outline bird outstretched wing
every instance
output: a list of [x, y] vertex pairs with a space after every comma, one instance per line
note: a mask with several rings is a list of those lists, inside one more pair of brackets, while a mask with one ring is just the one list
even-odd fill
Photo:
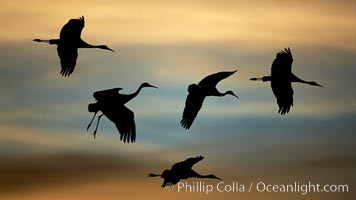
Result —
[[119, 96], [119, 91], [123, 89], [121, 88], [114, 88], [105, 90], [99, 91], [97, 91], [93, 93], [94, 98], [98, 101], [106, 101], [114, 99], [118, 96]]
[[190, 166], [190, 168], [195, 164], [199, 162], [205, 158], [202, 156], [198, 156], [194, 158], [189, 158], [184, 161], [183, 162], [188, 166]]
[[237, 70], [233, 71], [228, 71], [220, 72], [209, 75], [203, 79], [198, 83], [198, 86], [205, 88], [210, 88], [214, 87], [222, 80], [230, 76], [236, 72]]
[[111, 107], [110, 110], [106, 109], [102, 109], [102, 111], [106, 117], [114, 123], [120, 134], [120, 140], [126, 143], [134, 143], [136, 139], [136, 129], [134, 119], [134, 113], [129, 109], [125, 106], [121, 104], [117, 105]]
[[285, 48], [285, 49], [276, 54], [276, 57], [272, 64], [271, 72], [272, 76], [276, 77], [281, 76], [289, 76], [289, 75], [291, 72], [291, 70], [293, 59], [290, 49], [291, 48]]
[[64, 42], [68, 41], [69, 42], [74, 40], [78, 40], [79, 41], [81, 34], [83, 28], [85, 23], [84, 16], [82, 16], [76, 19], [70, 19], [62, 28], [60, 32], [60, 40]]
[[204, 98], [205, 100], [205, 95], [203, 95], [199, 93], [189, 93], [187, 96], [185, 104], [185, 107], [183, 112], [182, 119], [180, 122], [181, 126], [186, 129], [189, 129], [191, 126], [197, 115], [203, 104]]
[[272, 81], [271, 84], [272, 90], [277, 100], [277, 103], [279, 107], [278, 113], [279, 113], [282, 115], [284, 115], [289, 112], [290, 109], [293, 104], [293, 92], [294, 94], [292, 87], [291, 82], [280, 82]]
[[181, 162], [175, 163], [171, 168], [172, 171], [179, 169], [180, 170], [188, 170], [192, 168], [194, 164], [195, 164], [204, 159], [204, 157], [202, 156], [198, 156], [194, 158], [189, 158]]
[[74, 69], [76, 65], [76, 61], [78, 56], [77, 48], [69, 44], [61, 44], [57, 46], [57, 52], [60, 59], [61, 67], [60, 75], [65, 76], [65, 77], [68, 76], [73, 73]]
[[278, 113], [282, 115], [288, 113], [290, 109], [293, 104], [293, 91], [291, 81], [292, 74], [291, 70], [293, 59], [290, 48], [286, 48], [275, 55], [276, 57], [272, 64], [271, 73], [272, 76], [271, 85], [273, 92], [276, 98], [279, 109]]
[[63, 76], [68, 76], [73, 73], [76, 64], [77, 56], [78, 58], [77, 45], [78, 41], [81, 41], [80, 37], [82, 30], [84, 27], [84, 18], [83, 16], [77, 19], [70, 19], [62, 28], [60, 32], [60, 43], [58, 44], [57, 51], [61, 64], [61, 70], [60, 74]]

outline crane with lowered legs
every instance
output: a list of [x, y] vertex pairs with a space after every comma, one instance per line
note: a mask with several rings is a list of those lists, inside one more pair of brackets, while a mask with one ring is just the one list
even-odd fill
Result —
[[141, 84], [135, 92], [131, 94], [120, 94], [119, 91], [123, 88], [116, 88], [100, 91], [94, 92], [93, 96], [98, 101], [88, 105], [88, 112], [95, 112], [90, 122], [87, 127], [88, 131], [97, 113], [101, 110], [102, 114], [98, 116], [98, 120], [93, 134], [95, 138], [98, 127], [101, 117], [105, 115], [108, 119], [114, 123], [120, 134], [120, 140], [126, 143], [135, 142], [136, 138], [136, 130], [134, 118], [134, 113], [124, 105], [138, 95], [142, 88], [149, 87], [158, 88], [146, 82]]

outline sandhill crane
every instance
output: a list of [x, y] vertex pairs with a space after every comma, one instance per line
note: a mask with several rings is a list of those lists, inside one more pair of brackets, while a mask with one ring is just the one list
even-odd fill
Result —
[[43, 42], [48, 43], [51, 45], [57, 45], [57, 52], [60, 59], [61, 67], [60, 74], [66, 77], [73, 73], [78, 55], [77, 48], [98, 48], [106, 50], [115, 51], [104, 45], [92, 45], [87, 43], [81, 39], [81, 33], [84, 26], [84, 16], [77, 19], [70, 19], [62, 28], [60, 32], [60, 39], [41, 40], [43, 39], [35, 39], [32, 41], [39, 42]]
[[102, 113], [98, 118], [97, 124], [93, 134], [95, 138], [99, 123], [100, 119], [104, 115], [111, 121], [115, 124], [120, 134], [120, 140], [126, 143], [135, 142], [136, 138], [136, 130], [134, 118], [134, 113], [124, 105], [126, 103], [138, 95], [142, 88], [149, 87], [158, 88], [148, 83], [142, 83], [137, 90], [137, 91], [131, 94], [120, 94], [119, 91], [123, 88], [116, 88], [100, 91], [94, 92], [93, 96], [98, 101], [95, 103], [89, 104], [88, 107], [89, 112], [94, 112], [94, 115], [91, 120], [87, 127], [87, 131], [89, 129], [98, 111], [101, 111]]
[[212, 174], [208, 175], [201, 175], [196, 172], [192, 170], [192, 166], [200, 161], [204, 159], [204, 157], [202, 156], [198, 156], [194, 158], [189, 158], [184, 161], [180, 162], [177, 163], [172, 166], [170, 170], [166, 169], [162, 174], [155, 174], [151, 173], [147, 176], [150, 177], [155, 177], [159, 176], [164, 179], [162, 186], [163, 187], [167, 186], [167, 184], [171, 184], [173, 185], [177, 183], [182, 179], [195, 178], [208, 178], [221, 180], [223, 180], [218, 177]]
[[293, 74], [291, 69], [292, 67], [293, 58], [291, 53], [290, 48], [285, 48], [284, 51], [280, 51], [276, 56], [272, 64], [271, 72], [271, 76], [264, 76], [260, 78], [251, 78], [250, 80], [256, 81], [259, 80], [264, 81], [262, 82], [270, 81], [271, 83], [272, 90], [277, 100], [277, 103], [279, 107], [278, 113], [284, 115], [289, 112], [290, 109], [293, 104], [293, 93], [292, 82], [297, 82], [311, 85], [314, 86], [324, 87], [314, 81], [306, 81], [299, 78]]
[[220, 96], [230, 95], [234, 96], [238, 98], [231, 90], [222, 93], [217, 90], [216, 85], [222, 80], [234, 74], [237, 70], [233, 71], [227, 71], [215, 73], [208, 76], [203, 79], [197, 84], [192, 84], [188, 86], [188, 94], [186, 99], [185, 106], [183, 113], [182, 119], [180, 122], [183, 128], [188, 129], [190, 128], [192, 124], [203, 104], [205, 97], [210, 96], [215, 96], [222, 97]]

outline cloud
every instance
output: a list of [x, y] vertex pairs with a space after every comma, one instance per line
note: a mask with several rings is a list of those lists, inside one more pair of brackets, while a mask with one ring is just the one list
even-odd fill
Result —
[[128, 182], [139, 177], [146, 178], [146, 172], [151, 168], [149, 164], [144, 164], [145, 161], [134, 158], [130, 158], [126, 156], [121, 156], [106, 154], [92, 154], [70, 153], [52, 153], [46, 154], [37, 155], [21, 156], [1, 159], [2, 164], [0, 168], [1, 184], [0, 194], [13, 193], [19, 192], [30, 188], [36, 190], [39, 188], [52, 186], [63, 185], [67, 184], [74, 185], [84, 182], [93, 182], [104, 179], [109, 179], [113, 176], [121, 181], [127, 180]]
[[[145, 174], [169, 168], [171, 164], [192, 156], [203, 155], [207, 158], [194, 168], [202, 172], [213, 172], [228, 180], [240, 179], [247, 181], [257, 178], [287, 182], [296, 177], [331, 183], [343, 179], [347, 182], [354, 183], [350, 175], [355, 164], [354, 142], [355, 95], [351, 86], [355, 85], [355, 28], [349, 24], [355, 24], [354, 3], [348, 1], [336, 2], [328, 1], [276, 2], [214, 1], [158, 1], [108, 1], [99, 5], [97, 1], [75, 2], [54, 4], [48, 1], [10, 1], [2, 3], [0, 15], [5, 28], [0, 34], [0, 86], [2, 97], [0, 104], [0, 191], [5, 199], [61, 199], [96, 198], [106, 199], [151, 197], [196, 199], [202, 197], [196, 194], [167, 193], [160, 188], [161, 179], [147, 179]], [[85, 128], [92, 115], [87, 112], [87, 104], [94, 101], [92, 95], [94, 91], [115, 87], [124, 87], [123, 93], [133, 93], [142, 82], [149, 82], [160, 89], [145, 89], [127, 106], [134, 111], [138, 133], [137, 143], [127, 145], [119, 141], [117, 129], [109, 120], [103, 118], [96, 140]], [[276, 52], [287, 46], [291, 46], [294, 58], [293, 72], [305, 80], [315, 80], [326, 87], [322, 88], [294, 84], [295, 104], [288, 116], [277, 115], [277, 105], [269, 84], [248, 81], [250, 77], [268, 75]], [[98, 50], [84, 49], [79, 50], [78, 64], [73, 75], [67, 79], [59, 76], [60, 65], [55, 46], [33, 43], [32, 38], [56, 38], [63, 24], [82, 13], [86, 18], [86, 26], [83, 32], [83, 38], [92, 43], [104, 43], [115, 49], [115, 53]], [[196, 83], [207, 75], [218, 71], [235, 69], [239, 72], [218, 84], [219, 91], [232, 90], [241, 98], [208, 98], [190, 130], [186, 131], [179, 126], [189, 83]], [[251, 195], [239, 194], [248, 199], [282, 198], [263, 194]], [[227, 198], [236, 199], [236, 194], [212, 194], [209, 198]], [[144, 188], [142, 194], [137, 192], [136, 187]], [[300, 197], [291, 195], [291, 199]]]
[[[76, 2], [70, 2], [73, 9], [68, 8], [68, 2], [64, 2], [55, 6], [52, 2], [41, 1], [41, 7], [34, 7], [32, 2], [25, 1], [20, 4], [9, 2], [5, 3], [2, 10], [3, 21], [9, 28], [2, 32], [0, 36], [3, 40], [23, 40], [29, 37], [56, 37], [63, 24], [71, 18], [78, 17], [82, 14], [86, 16], [87, 21], [83, 36], [89, 41], [106, 42], [117, 45], [128, 44], [169, 44], [219, 42], [236, 43], [247, 48], [277, 44], [282, 45], [287, 43], [323, 45], [325, 41], [332, 46], [355, 51], [353, 36], [356, 30], [350, 24], [355, 24], [355, 15], [351, 8], [354, 4], [349, 2], [337, 3], [330, 1], [326, 3], [318, 1], [314, 2], [305, 1], [301, 2], [286, 2], [282, 4], [271, 1], [265, 1], [261, 7], [259, 2], [232, 1], [227, 0], [222, 2], [210, 1], [172, 1], [168, 2], [159, 0], [159, 1], [130, 2], [124, 1], [111, 1], [98, 5], [96, 1]], [[30, 19], [32, 23], [28, 23]]]

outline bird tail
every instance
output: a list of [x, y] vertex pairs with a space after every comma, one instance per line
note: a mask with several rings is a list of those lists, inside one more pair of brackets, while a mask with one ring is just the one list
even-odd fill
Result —
[[88, 107], [88, 111], [91, 112], [98, 112], [99, 111], [99, 107], [97, 103], [92, 103], [94, 104], [89, 104]]

